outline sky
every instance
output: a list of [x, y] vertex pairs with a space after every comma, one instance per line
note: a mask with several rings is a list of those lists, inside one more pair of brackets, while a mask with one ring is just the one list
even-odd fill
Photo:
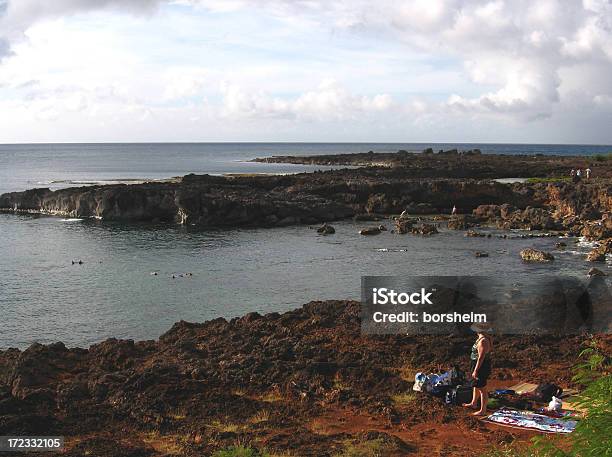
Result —
[[535, 1], [419, 0], [407, 1], [311, 0], [0, 0], [0, 143], [55, 142], [289, 141], [406, 142], [488, 142], [612, 144], [612, 0], [541, 0]]

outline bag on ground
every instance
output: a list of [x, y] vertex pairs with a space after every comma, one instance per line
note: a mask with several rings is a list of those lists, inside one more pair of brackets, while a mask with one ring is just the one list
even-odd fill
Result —
[[559, 386], [549, 383], [544, 384], [540, 384], [536, 389], [533, 396], [535, 400], [547, 403], [551, 401], [553, 397], [561, 398], [563, 391]]
[[449, 390], [446, 394], [445, 399], [445, 404], [460, 405], [464, 403], [470, 403], [472, 399], [473, 393], [473, 388], [469, 386], [458, 386]]

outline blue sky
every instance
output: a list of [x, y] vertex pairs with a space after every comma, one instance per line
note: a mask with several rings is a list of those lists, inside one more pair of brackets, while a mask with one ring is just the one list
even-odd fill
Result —
[[162, 0], [0, 0], [0, 85], [0, 142], [111, 141], [456, 141], [583, 143], [612, 144], [612, 6], [606, 0], [514, 2], [463, 0], [368, 1], [200, 0], [166, 1]]

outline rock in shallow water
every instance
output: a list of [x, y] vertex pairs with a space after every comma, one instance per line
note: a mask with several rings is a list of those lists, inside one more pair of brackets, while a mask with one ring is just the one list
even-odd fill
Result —
[[326, 235], [333, 234], [335, 233], [335, 229], [334, 227], [330, 225], [325, 223], [320, 227], [316, 231], [320, 234]]
[[430, 235], [439, 233], [436, 226], [433, 224], [428, 224], [424, 223], [420, 225], [412, 228], [411, 232], [412, 234], [425, 235]]
[[587, 274], [589, 276], [606, 276], [608, 275], [599, 269], [594, 267], [590, 269]]
[[380, 227], [369, 227], [360, 230], [359, 234], [364, 235], [377, 235], [381, 233], [381, 231]]
[[520, 254], [522, 260], [532, 262], [549, 262], [554, 260], [554, 256], [552, 254], [539, 250], [531, 248], [528, 248], [521, 251]]

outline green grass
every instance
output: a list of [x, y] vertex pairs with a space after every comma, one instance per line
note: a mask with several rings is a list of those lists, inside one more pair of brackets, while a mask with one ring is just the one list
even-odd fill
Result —
[[212, 454], [212, 457], [271, 457], [270, 454], [264, 451], [259, 451], [253, 448], [240, 445], [236, 446], [232, 446], [223, 450], [219, 450]]
[[389, 454], [389, 446], [382, 441], [384, 440], [376, 439], [374, 440], [362, 441], [357, 443], [353, 443], [349, 441], [345, 443], [344, 450], [340, 453], [334, 455], [334, 457], [383, 457]]
[[394, 403], [398, 405], [404, 405], [409, 404], [415, 401], [416, 397], [416, 393], [414, 392], [406, 392], [408, 393], [404, 393], [393, 395], [391, 398]]
[[271, 453], [265, 450], [257, 450], [257, 449], [241, 445], [235, 445], [237, 446], [232, 446], [225, 449], [219, 450], [212, 454], [212, 457], [296, 457], [294, 454], [288, 451], [283, 451]]
[[601, 162], [612, 160], [612, 153], [608, 153], [606, 154], [598, 154], [594, 156], [596, 161]]
[[571, 182], [571, 177], [531, 177], [533, 178], [529, 178], [525, 181], [528, 183], [546, 183], [567, 182]]

